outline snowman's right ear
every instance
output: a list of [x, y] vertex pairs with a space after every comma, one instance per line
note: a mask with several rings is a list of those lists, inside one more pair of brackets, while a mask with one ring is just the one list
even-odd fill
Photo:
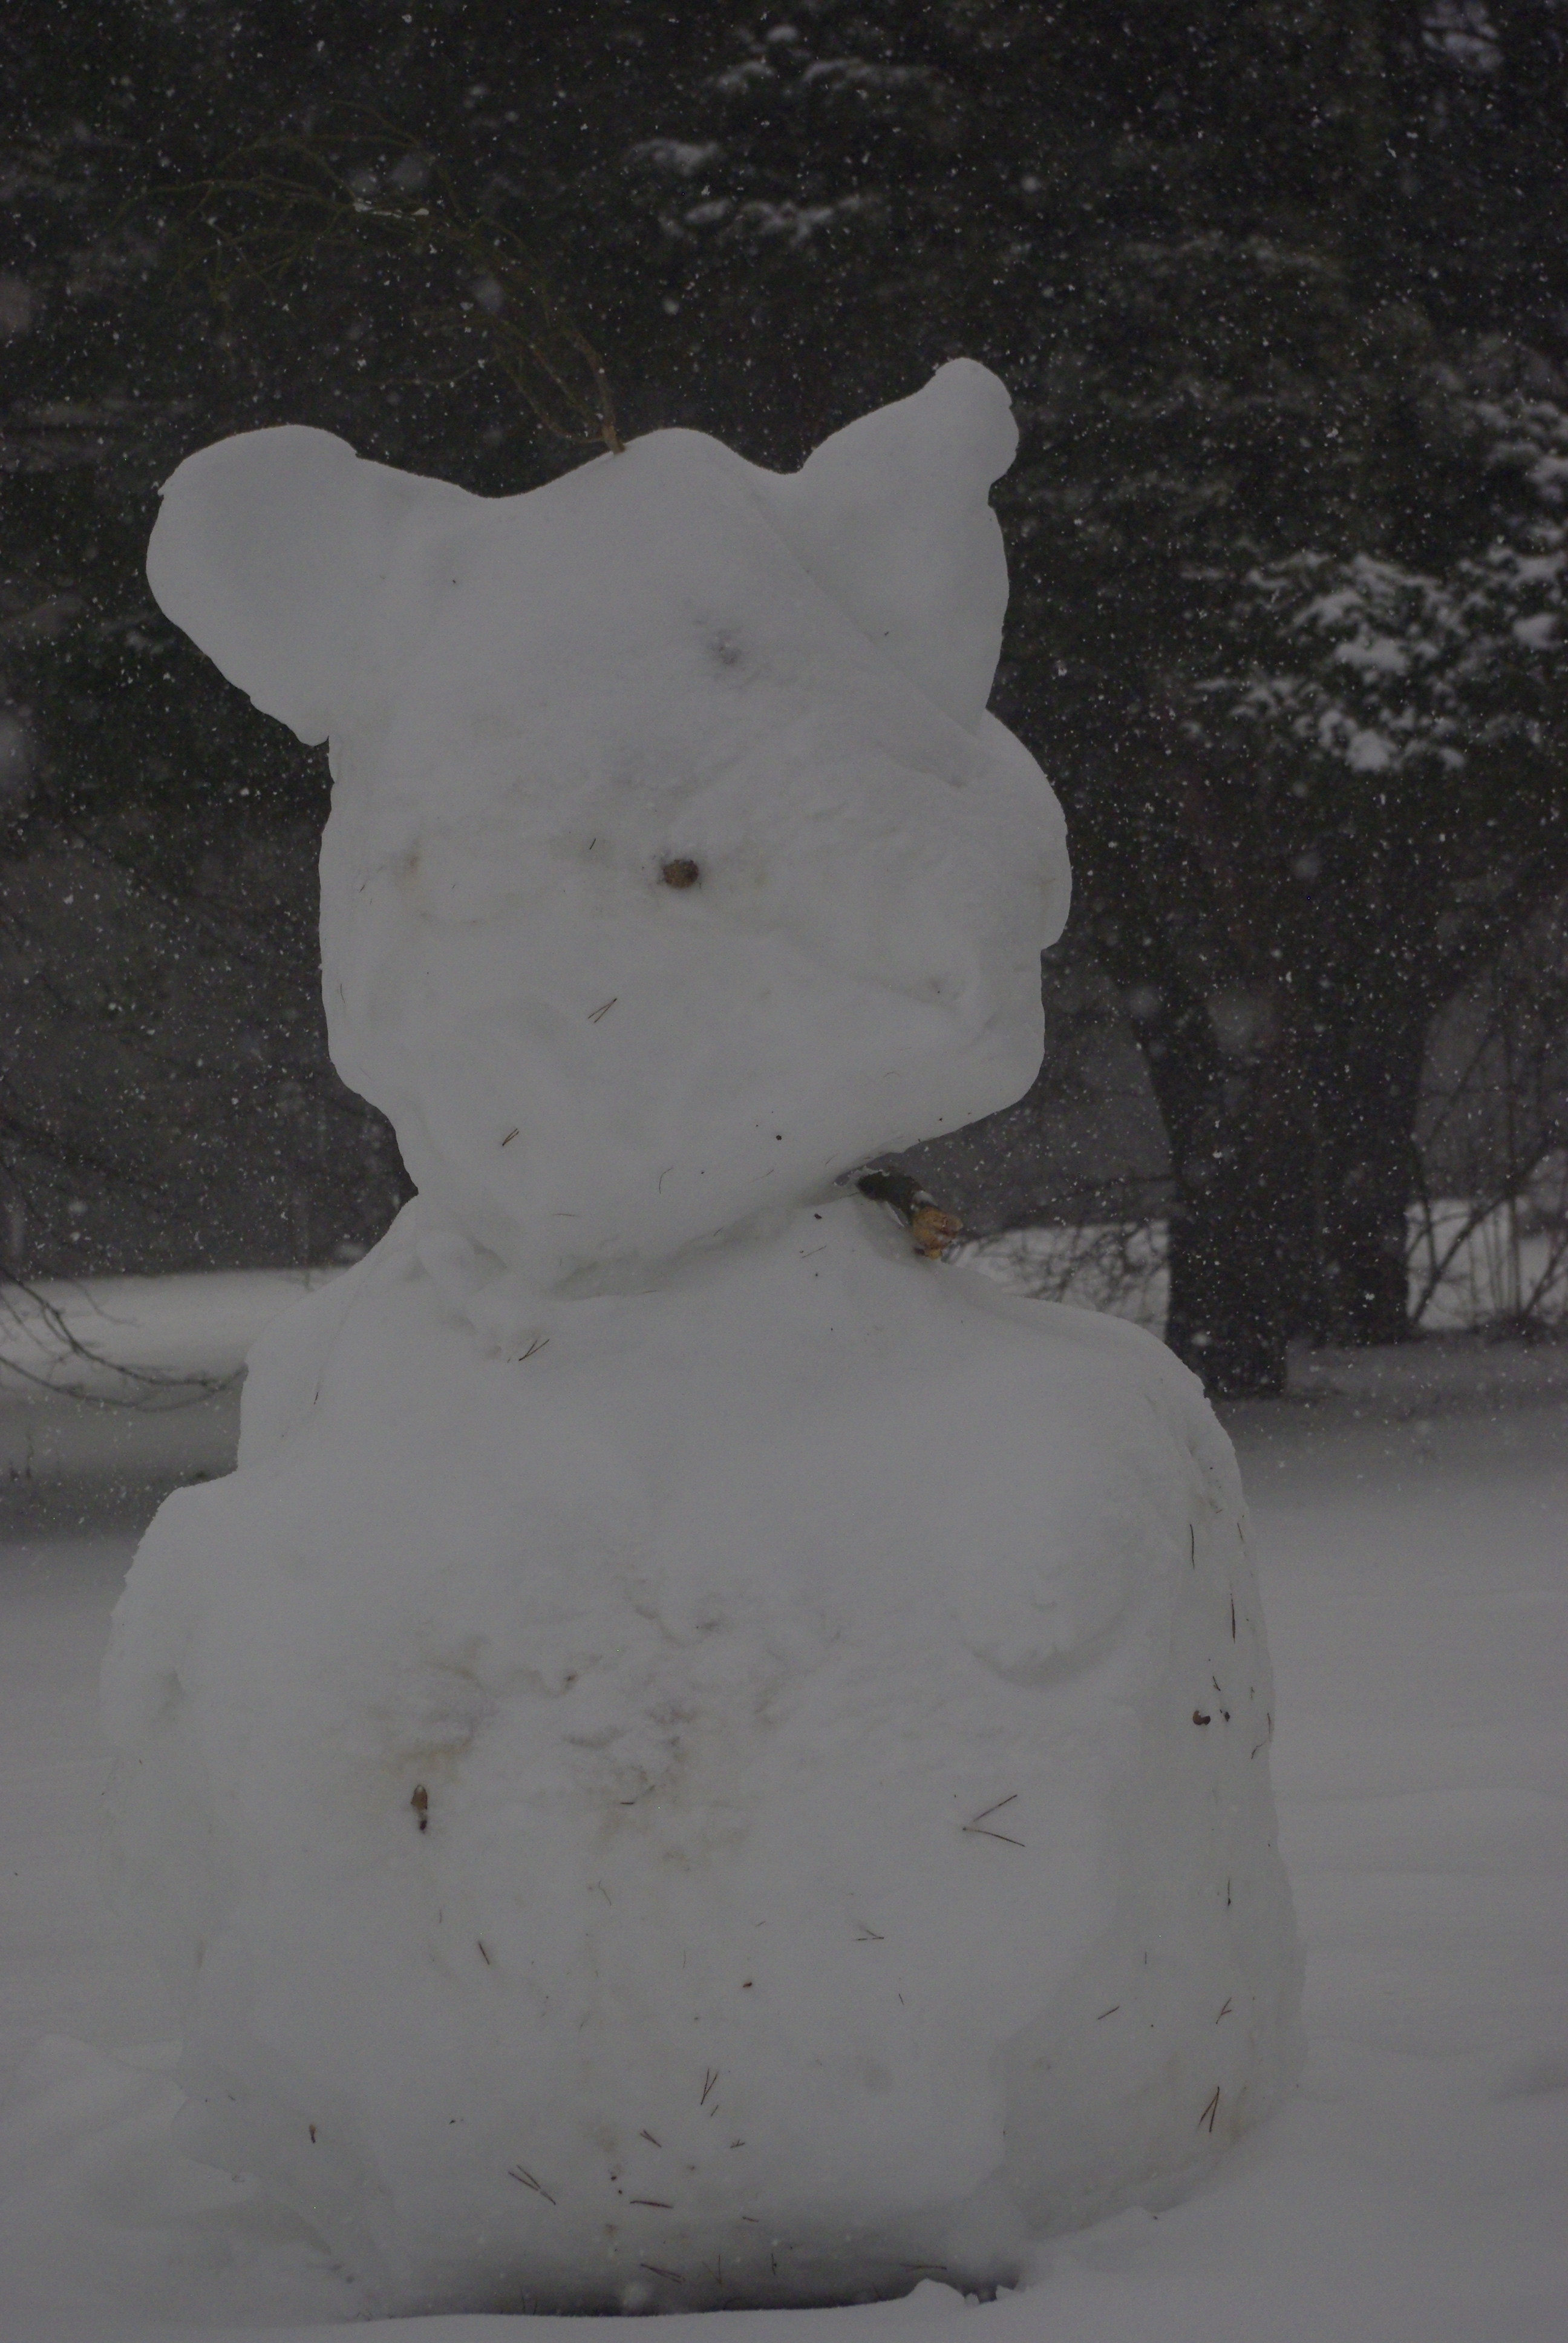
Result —
[[449, 518], [477, 503], [459, 489], [367, 462], [331, 433], [286, 425], [226, 438], [184, 461], [166, 484], [147, 557], [148, 581], [161, 608], [263, 711], [279, 719], [313, 746], [328, 737], [337, 710], [354, 693], [356, 670], [374, 628], [377, 606], [412, 517], [435, 506]]

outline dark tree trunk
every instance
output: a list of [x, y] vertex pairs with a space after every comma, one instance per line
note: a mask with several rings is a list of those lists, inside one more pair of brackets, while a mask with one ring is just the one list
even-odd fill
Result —
[[1171, 1215], [1169, 1242], [1170, 1300], [1165, 1339], [1216, 1397], [1278, 1394], [1285, 1389], [1288, 1327], [1279, 1272], [1280, 1236], [1275, 1199], [1255, 1164], [1239, 1149], [1235, 1161], [1216, 1166], [1214, 1176], [1191, 1178], [1180, 1184]]
[[1168, 1245], [1170, 1292], [1165, 1339], [1217, 1396], [1283, 1391], [1289, 1322], [1284, 1259], [1300, 1248], [1300, 1231], [1282, 1225], [1282, 1180], [1287, 1163], [1277, 1141], [1271, 1096], [1251, 1070], [1228, 1069], [1205, 1001], [1169, 969], [1163, 986], [1136, 988], [1137, 1026], [1171, 1149], [1173, 1188]]
[[1358, 1344], [1402, 1342], [1409, 1333], [1404, 1240], [1426, 1021], [1413, 1001], [1359, 1006], [1362, 1022], [1351, 1032], [1309, 1036], [1289, 1017], [1261, 1016], [1261, 1030], [1246, 1054], [1222, 1055], [1205, 1002], [1170, 985], [1138, 1025], [1171, 1147], [1174, 1192], [1170, 1221], [1168, 1342], [1217, 1396], [1278, 1393], [1285, 1388], [1287, 1343], [1293, 1338]]
[[1314, 1292], [1302, 1314], [1301, 1331], [1315, 1338], [1352, 1344], [1397, 1343], [1410, 1338], [1405, 1220], [1412, 1192], [1415, 1142], [1427, 1020], [1423, 1009], [1412, 1000], [1389, 1000], [1362, 1009], [1360, 1029], [1348, 1035], [1330, 1063], [1314, 1069], [1312, 1107], [1324, 1211], [1316, 1250]]
[[1120, 835], [1081, 824], [1098, 945], [1134, 1020], [1171, 1151], [1167, 1341], [1216, 1395], [1267, 1394], [1285, 1389], [1289, 1342], [1397, 1342], [1408, 1335], [1405, 1236], [1426, 1030], [1434, 996], [1424, 943], [1422, 872], [1409, 856], [1371, 885], [1354, 870], [1333, 900], [1300, 902], [1243, 819], [1254, 786], [1250, 774], [1232, 775], [1242, 803], [1167, 746], [1178, 729], [1170, 719], [1153, 752], [1166, 760], [1169, 831], [1153, 845], [1190, 865], [1191, 891], [1217, 931], [1208, 950], [1194, 951], [1187, 904], [1144, 891]]

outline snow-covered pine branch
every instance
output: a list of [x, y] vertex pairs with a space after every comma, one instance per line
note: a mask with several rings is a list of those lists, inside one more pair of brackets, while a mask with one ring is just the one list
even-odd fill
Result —
[[1473, 401], [1474, 425], [1487, 437], [1486, 469], [1514, 474], [1523, 493], [1491, 543], [1429, 573], [1364, 550], [1333, 556], [1312, 548], [1250, 568], [1241, 578], [1230, 624], [1242, 659], [1199, 685], [1199, 696], [1227, 721], [1269, 734], [1327, 766], [1374, 775], [1427, 763], [1457, 771], [1478, 744], [1540, 743], [1546, 717], [1541, 691], [1555, 669], [1568, 567], [1568, 410], [1553, 400], [1517, 395]]

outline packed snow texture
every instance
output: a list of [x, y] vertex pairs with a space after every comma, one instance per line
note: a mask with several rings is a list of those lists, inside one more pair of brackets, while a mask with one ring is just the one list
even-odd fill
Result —
[[1000, 649], [1006, 566], [986, 488], [1010, 463], [1016, 436], [1003, 387], [980, 367], [954, 362], [917, 396], [849, 426], [790, 478], [766, 474], [699, 433], [662, 431], [525, 496], [492, 501], [365, 462], [327, 433], [287, 427], [223, 442], [186, 462], [168, 485], [148, 562], [160, 603], [260, 706], [332, 749], [335, 796], [322, 856], [324, 988], [332, 1054], [346, 1081], [389, 1115], [427, 1215], [533, 1280], [626, 1274], [867, 1161], [1010, 1103], [1029, 1087], [1042, 1049], [1038, 956], [1065, 920], [1069, 879], [1060, 812], [1037, 765], [984, 708]]
[[671, 2308], [840, 2300], [904, 2290], [934, 2265], [973, 2285], [1016, 2277], [1031, 2239], [1188, 2181], [1278, 2097], [1296, 2065], [1300, 1961], [1268, 1786], [1272, 1696], [1235, 1462], [1192, 1377], [1139, 1330], [1025, 1302], [916, 1256], [893, 1214], [833, 1185], [857, 1161], [1015, 1098], [1040, 1054], [1039, 952], [1066, 906], [1060, 817], [1033, 761], [985, 713], [1006, 580], [986, 490], [1013, 446], [1000, 385], [960, 363], [776, 481], [695, 434], [667, 433], [499, 506], [368, 467], [320, 433], [271, 431], [206, 451], [171, 482], [151, 564], [158, 596], [261, 704], [335, 750], [322, 907], [331, 1041], [341, 1069], [391, 1113], [421, 1192], [364, 1263], [284, 1312], [251, 1353], [237, 1473], [165, 1503], [131, 1572], [105, 1673], [123, 1902], [155, 1942], [182, 2018], [180, 2146], [294, 2209], [385, 2309]]
[[829, 2298], [897, 2289], [934, 2262], [979, 2279], [1008, 2276], [1031, 2232], [1075, 2222], [1205, 2160], [1273, 2097], [1293, 2049], [1294, 1942], [1267, 1788], [1272, 1698], [1232, 1459], [1191, 1378], [1137, 1329], [1010, 1300], [977, 1277], [920, 1266], [877, 1208], [851, 1199], [802, 1211], [784, 1232], [695, 1255], [653, 1292], [540, 1302], [528, 1360], [487, 1355], [417, 1257], [414, 1209], [365, 1267], [285, 1313], [254, 1355], [237, 1477], [172, 1497], [139, 1556], [106, 1674], [108, 1730], [121, 1751], [121, 1854], [186, 2014], [181, 2141], [214, 2164], [259, 2174], [399, 2308]]
[[[821, 2312], [700, 2314], [659, 2324], [663, 2343], [749, 2343], [788, 2320], [813, 2343], [1560, 2343], [1568, 2305], [1568, 2233], [1561, 2216], [1568, 2149], [1568, 1722], [1562, 1697], [1568, 1636], [1568, 1357], [1561, 1348], [1441, 1343], [1313, 1357], [1311, 1394], [1229, 1410], [1249, 1493], [1281, 1699], [1273, 1755], [1282, 1836], [1308, 1948], [1303, 2086], [1179, 2205], [1131, 2209], [1030, 2251], [1023, 2289], [973, 2309], [944, 2281], [924, 2281], [905, 2302]], [[100, 1897], [97, 1840], [104, 1763], [93, 1695], [110, 1614], [152, 1499], [133, 1515], [92, 1478], [7, 1490], [0, 1553], [0, 2334], [19, 2343], [325, 2343], [327, 2322], [363, 2314], [363, 2296], [298, 2220], [229, 2174], [188, 2163], [168, 2140], [176, 2016], [142, 1946]], [[156, 1312], [161, 1359], [194, 1374], [214, 1362], [210, 1301], [227, 1315], [223, 1280], [182, 1280], [187, 1345], [176, 1357], [172, 1308]], [[419, 2343], [571, 2343], [580, 2326], [479, 2316], [426, 2323]], [[412, 2343], [407, 2321], [354, 2328], [386, 2343]]]

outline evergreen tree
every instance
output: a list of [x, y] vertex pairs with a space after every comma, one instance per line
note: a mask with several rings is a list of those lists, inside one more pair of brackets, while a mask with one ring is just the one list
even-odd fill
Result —
[[188, 900], [205, 854], [246, 830], [303, 837], [321, 815], [323, 774], [225, 693], [147, 607], [138, 566], [156, 481], [193, 442], [285, 417], [337, 428], [367, 453], [492, 493], [528, 487], [582, 453], [538, 430], [483, 341], [499, 278], [434, 283], [372, 238], [306, 237], [283, 275], [207, 268], [188, 190], [256, 169], [256, 141], [302, 137], [376, 201], [409, 204], [428, 168], [468, 220], [491, 221], [542, 265], [564, 312], [607, 357], [624, 430], [692, 423], [779, 465], [960, 349], [993, 363], [1014, 389], [1024, 445], [1000, 498], [1015, 580], [999, 705], [1045, 761], [1068, 804], [1082, 922], [1133, 1020], [1168, 1131], [1173, 1166], [1171, 1340], [1222, 1389], [1277, 1387], [1291, 1334], [1385, 1340], [1404, 1326], [1403, 1232], [1424, 1037], [1444, 1002], [1568, 876], [1556, 612], [1568, 319], [1567, 22], [1553, 0], [1149, 0], [1138, 10], [997, 0], [819, 0], [749, 14], [630, 1], [597, 9], [305, 0], [296, 8], [117, 0], [62, 42], [41, 21], [7, 29], [19, 122], [6, 162], [25, 251], [0, 305], [11, 326], [11, 770], [25, 837], [72, 835]]

